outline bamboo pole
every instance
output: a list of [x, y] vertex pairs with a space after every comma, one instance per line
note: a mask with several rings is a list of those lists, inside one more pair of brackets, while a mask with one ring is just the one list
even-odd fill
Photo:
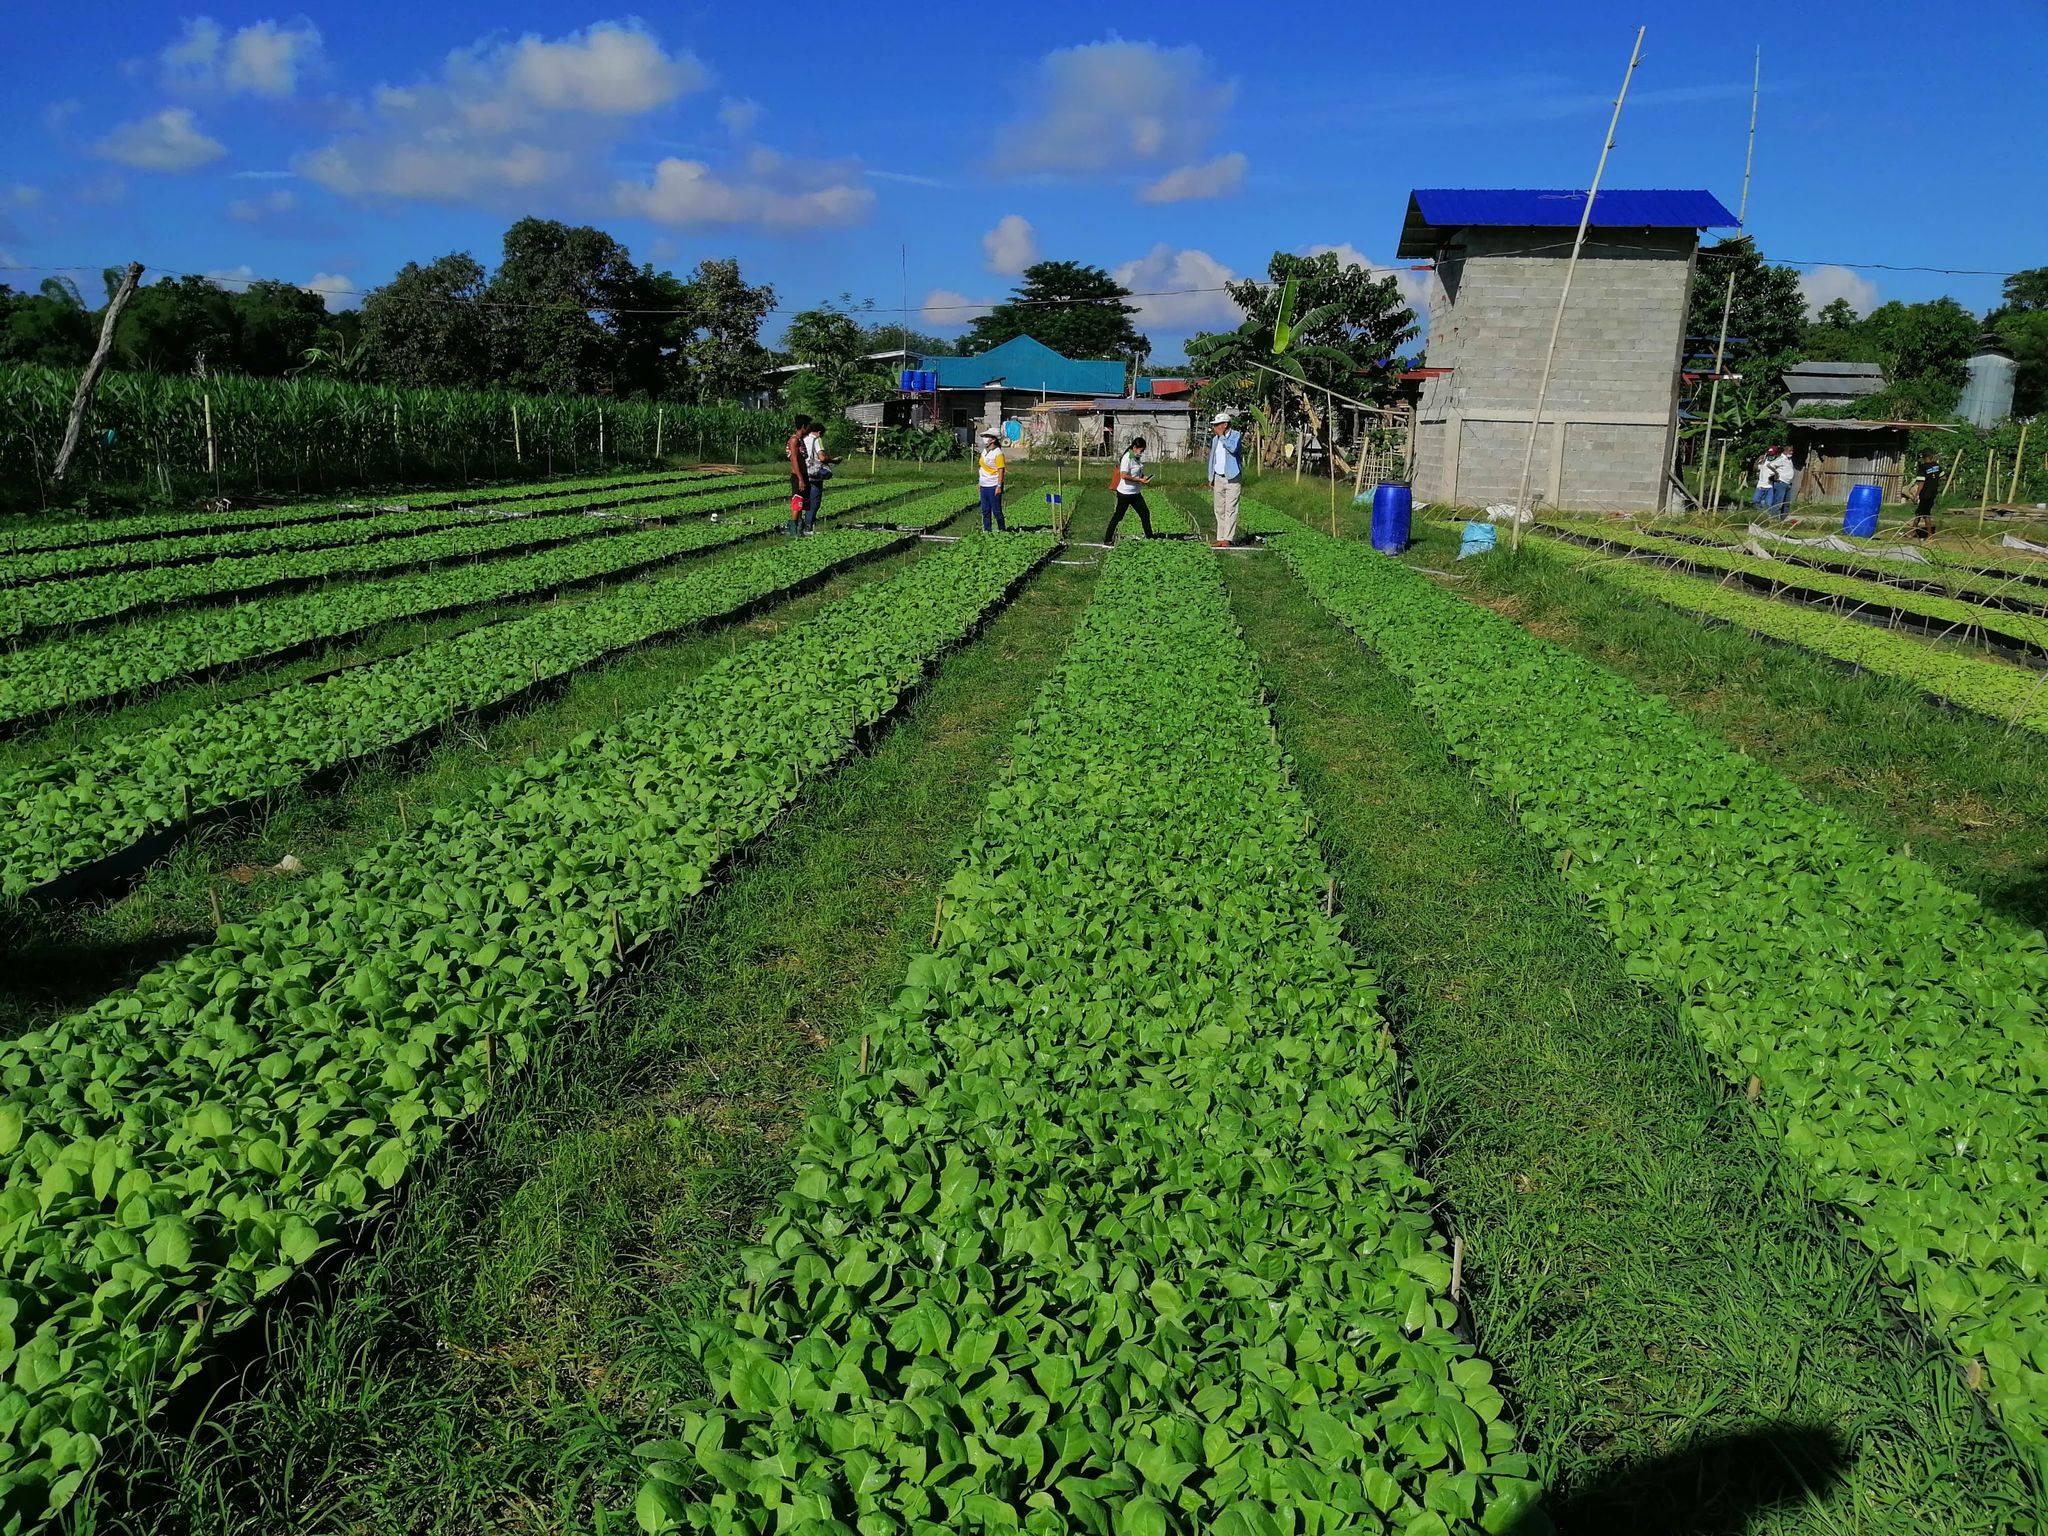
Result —
[[[1732, 262], [1727, 277], [1715, 356], [1715, 364], [1701, 453], [1701, 470], [1703, 477], [1710, 454], [1731, 311], [1736, 272]], [[1752, 174], [1756, 124], [1760, 86], [1760, 45], [1756, 50], [1753, 71], [1752, 109], [1750, 117], [1742, 191], [1738, 211], [1738, 227], [1742, 226], [1746, 216], [1746, 204]], [[1721, 483], [1717, 480], [1715, 490], [1717, 507]]]
[[1714, 510], [1718, 510], [1721, 503], [1725, 481], [1725, 468], [1728, 446], [1725, 438], [1720, 447], [1719, 458], [1716, 468], [1713, 489], [1712, 506]]
[[204, 392], [202, 398], [207, 468], [208, 477], [217, 477], [217, 447], [212, 414], [210, 392]]
[[126, 268], [103, 317], [100, 337], [76, 388], [52, 473], [52, 488], [63, 485], [79, 445], [85, 418], [112, 345], [119, 316], [134, 292], [144, 268], [140, 262], [131, 262]]
[[1989, 451], [1987, 455], [1987, 460], [1980, 498], [1978, 529], [1982, 532], [1985, 525], [1990, 498], [1990, 493], [1996, 470], [1996, 451]]
[[2018, 446], [2015, 453], [2006, 500], [2014, 503], [2018, 501], [2027, 442], [2032, 423], [2031, 418], [2023, 424]]
[[1571, 249], [1536, 394], [1511, 526], [1511, 549], [1519, 551], [1522, 522], [1531, 510], [1527, 498], [1535, 448], [1540, 431], [1554, 359], [1577, 267], [1608, 158], [1612, 150], [1621, 112], [1634, 71], [1639, 67], [1645, 28], [1640, 26], [1617, 98]]
[[606, 445], [605, 419], [601, 407], [597, 412], [597, 454], [600, 467], [604, 463]]
[[1335, 442], [1334, 399], [1330, 390], [1326, 389], [1326, 415], [1323, 434], [1326, 458], [1326, 471], [1329, 481], [1329, 500], [1330, 532], [1333, 539], [1337, 532], [1337, 484], [1334, 452]]
[[519, 409], [516, 403], [512, 406], [512, 419], [515, 454], [515, 462], [523, 462], [523, 453], [521, 441]]
[[664, 407], [657, 405], [657, 425], [654, 457], [657, 462], [661, 460], [664, 424]]

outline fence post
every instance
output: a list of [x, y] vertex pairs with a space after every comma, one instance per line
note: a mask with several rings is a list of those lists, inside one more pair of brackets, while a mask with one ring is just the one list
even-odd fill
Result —
[[601, 467], [604, 461], [606, 444], [605, 429], [605, 421], [601, 407], [597, 410], [597, 456]]
[[210, 392], [203, 392], [202, 397], [208, 476], [217, 478], [217, 448], [211, 408]]
[[511, 407], [515, 457], [515, 463], [523, 462], [523, 454], [521, 441], [519, 409], [515, 402]]
[[662, 456], [663, 431], [664, 423], [664, 407], [657, 405], [657, 427], [655, 441], [654, 459], [658, 462]]

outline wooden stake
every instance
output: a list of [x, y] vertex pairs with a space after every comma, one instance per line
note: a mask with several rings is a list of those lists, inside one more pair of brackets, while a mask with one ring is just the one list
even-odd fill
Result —
[[657, 427], [655, 443], [654, 457], [658, 462], [662, 455], [663, 430], [664, 426], [664, 407], [657, 406]]
[[516, 402], [512, 407], [512, 419], [515, 454], [515, 462], [523, 462], [523, 454], [521, 440], [519, 410]]
[[75, 390], [65, 430], [52, 472], [52, 487], [61, 486], [67, 477], [79, 443], [85, 418], [112, 345], [118, 318], [134, 292], [144, 268], [140, 262], [130, 262], [104, 314], [99, 340]]
[[1462, 1286], [1463, 1236], [1454, 1235], [1452, 1250], [1452, 1270], [1449, 1295], [1453, 1301], [1458, 1302], [1461, 1298]]
[[864, 1076], [868, 1074], [871, 1044], [870, 1034], [864, 1033], [860, 1036], [858, 1069], [859, 1075]]
[[1728, 446], [1725, 439], [1720, 447], [1713, 486], [1711, 506], [1717, 511], [1721, 502], [1723, 489], [1725, 482], [1725, 466]]
[[397, 799], [397, 807], [401, 823], [402, 832], [409, 832], [409, 824], [406, 799], [401, 794]]
[[1980, 534], [1984, 527], [1988, 511], [1990, 491], [1996, 470], [1996, 452], [1988, 452], [1982, 490], [1980, 496], [1979, 521], [1978, 525]]
[[1326, 917], [1334, 915], [1335, 891], [1335, 879], [1332, 875], [1327, 882], [1323, 908]]
[[936, 901], [934, 926], [929, 947], [936, 947], [939, 941], [943, 922], [944, 910], [944, 897], [942, 893]]
[[2015, 454], [2006, 498], [2008, 502], [2017, 503], [2019, 494], [2027, 442], [2032, 423], [2030, 419], [2023, 424], [2018, 446]]
[[1641, 49], [1646, 27], [1640, 27], [1628, 62], [1571, 249], [1536, 394], [1511, 524], [1511, 549], [1519, 551], [1523, 519], [1530, 512], [1529, 489], [1535, 446], [1543, 424], [1543, 411], [1560, 334], [1581, 253], [1633, 73], [1640, 63]]
[[202, 394], [207, 465], [207, 473], [211, 477], [217, 474], [217, 448], [209, 393]]
[[626, 947], [620, 910], [614, 906], [610, 915], [615, 955], [623, 959], [626, 952]]
[[181, 785], [182, 813], [182, 819], [188, 824], [192, 819], [192, 801], [190, 784], [188, 780]]
[[604, 459], [606, 446], [605, 421], [601, 407], [597, 412], [597, 423], [598, 427], [597, 442], [597, 455], [601, 466]]
[[209, 883], [208, 892], [212, 918], [216, 930], [223, 925], [223, 916], [216, 888]]

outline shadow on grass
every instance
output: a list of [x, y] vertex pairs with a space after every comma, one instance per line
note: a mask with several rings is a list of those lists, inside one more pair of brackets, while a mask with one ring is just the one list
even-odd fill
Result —
[[1841, 1439], [1828, 1429], [1781, 1424], [1762, 1430], [1711, 1436], [1655, 1459], [1619, 1466], [1583, 1487], [1547, 1500], [1542, 1513], [1517, 1525], [1514, 1536], [1536, 1536], [1553, 1529], [1563, 1536], [1631, 1536], [1654, 1532], [1661, 1536], [1741, 1536], [1761, 1528], [1771, 1512], [1824, 1503], [1846, 1471], [1848, 1455]]
[[130, 940], [84, 936], [75, 931], [30, 920], [0, 926], [0, 951], [9, 957], [0, 970], [0, 1039], [18, 1033], [39, 1021], [83, 1007], [211, 936], [209, 930], [180, 928]]

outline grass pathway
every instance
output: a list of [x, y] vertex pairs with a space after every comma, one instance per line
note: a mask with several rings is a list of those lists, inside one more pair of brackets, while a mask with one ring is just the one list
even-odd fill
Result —
[[1542, 857], [1445, 756], [1437, 733], [1408, 707], [1404, 688], [1294, 586], [1276, 558], [1228, 563], [1239, 618], [1256, 647], [1339, 885], [1350, 931], [1384, 976], [1446, 1220], [1464, 1239], [1479, 1347], [1502, 1368], [1514, 1415], [1545, 1467], [1559, 1524], [1568, 1531], [1808, 1533], [2032, 1530], [2035, 1510], [2004, 1437], [1984, 1423], [1944, 1352], [1923, 1347], [1870, 1284], [1871, 1267], [1790, 1184], [1664, 1009], [1641, 994]]
[[934, 903], [1015, 727], [1089, 595], [1093, 568], [1045, 568], [973, 647], [954, 656], [874, 751], [825, 781], [683, 929], [677, 945], [622, 990], [588, 1034], [568, 1044], [472, 1142], [445, 1159], [377, 1247], [336, 1279], [324, 1309], [295, 1316], [274, 1331], [269, 1374], [249, 1396], [223, 1407], [192, 1441], [168, 1440], [127, 1510], [103, 1516], [103, 1530], [173, 1533], [494, 1533], [598, 1530], [596, 1509], [629, 1507], [643, 1469], [631, 1450], [664, 1407], [702, 1392], [686, 1337], [695, 1318], [723, 1312], [732, 1256], [787, 1183], [790, 1140], [827, 1078], [825, 1053], [898, 985], [910, 957], [928, 944]]

